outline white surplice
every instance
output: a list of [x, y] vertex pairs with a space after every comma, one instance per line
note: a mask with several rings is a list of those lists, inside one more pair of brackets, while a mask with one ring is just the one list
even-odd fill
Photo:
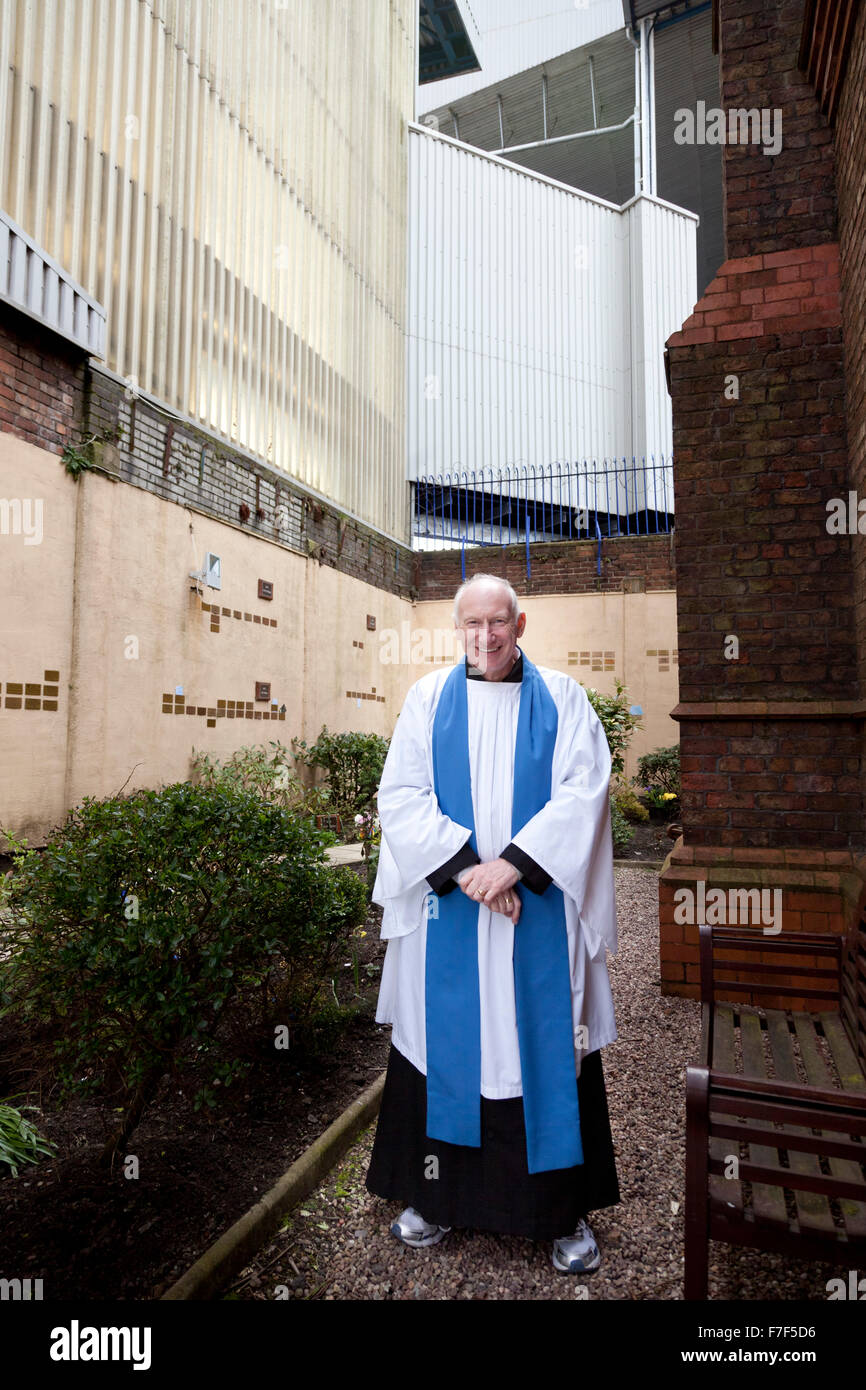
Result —
[[[494, 859], [512, 841], [545, 870], [563, 893], [567, 928], [577, 1075], [583, 1055], [612, 1043], [617, 1035], [605, 952], [616, 952], [616, 922], [608, 790], [611, 762], [604, 730], [582, 687], [568, 675], [537, 666], [560, 713], [552, 767], [552, 799], [512, 837], [511, 831], [514, 754], [521, 683], [467, 679], [469, 758], [477, 851], [482, 861]], [[392, 1024], [392, 1044], [420, 1071], [426, 1075], [425, 972], [428, 895], [433, 895], [426, 877], [448, 861], [466, 842], [471, 831], [442, 814], [433, 788], [432, 720], [450, 667], [421, 677], [409, 690], [396, 725], [377, 794], [382, 832], [378, 870], [372, 897], [383, 908], [382, 939], [388, 939], [376, 1017], [379, 1022]], [[478, 905], [478, 952], [481, 1022], [481, 1094], [500, 1100], [522, 1095], [513, 970], [514, 926], [509, 918]], [[531, 890], [518, 882], [517, 890], [524, 898]]]

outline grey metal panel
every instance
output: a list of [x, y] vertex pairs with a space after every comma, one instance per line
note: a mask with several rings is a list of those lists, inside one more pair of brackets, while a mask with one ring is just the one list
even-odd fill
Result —
[[0, 208], [0, 298], [94, 355], [102, 355], [105, 310], [59, 266]]

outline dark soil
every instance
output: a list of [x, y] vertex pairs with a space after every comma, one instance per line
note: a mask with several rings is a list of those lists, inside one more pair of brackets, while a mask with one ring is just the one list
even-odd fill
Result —
[[675, 838], [668, 835], [668, 825], [664, 821], [651, 819], [647, 822], [634, 824], [630, 826], [634, 834], [627, 847], [615, 849], [615, 856], [618, 861], [646, 861], [660, 863], [665, 859], [675, 843]]
[[[98, 1166], [101, 1149], [118, 1120], [109, 1103], [90, 1100], [56, 1105], [50, 1092], [29, 1094], [26, 1099], [40, 1103], [40, 1113], [30, 1115], [40, 1132], [57, 1145], [57, 1158], [21, 1167], [17, 1179], [0, 1165], [0, 1225], [3, 1232], [0, 1278], [42, 1278], [45, 1301], [157, 1299], [232, 1223], [245, 1213], [386, 1065], [390, 1029], [373, 1021], [386, 942], [379, 941], [381, 909], [371, 905], [364, 938], [357, 938], [360, 1002], [355, 995], [355, 969], [342, 966], [335, 987], [340, 1004], [355, 1000], [359, 1010], [337, 1040], [317, 1053], [292, 1048], [257, 1062], [225, 1095], [220, 1107], [196, 1111], [176, 1082], [167, 1078], [131, 1140], [130, 1151], [138, 1160], [139, 1177], [125, 1177], [122, 1165], [111, 1172]], [[48, 1058], [31, 1047], [22, 1064], [21, 1039], [11, 1036], [8, 1022], [0, 1033], [0, 1099], [27, 1090]]]

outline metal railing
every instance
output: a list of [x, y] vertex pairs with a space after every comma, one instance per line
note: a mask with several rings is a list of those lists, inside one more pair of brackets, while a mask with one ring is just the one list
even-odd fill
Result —
[[526, 544], [528, 573], [531, 542], [594, 539], [599, 543], [597, 568], [600, 573], [600, 544], [605, 537], [666, 533], [673, 528], [673, 484], [671, 460], [654, 456], [540, 466], [520, 465], [428, 475], [413, 481], [413, 548], [424, 550]]

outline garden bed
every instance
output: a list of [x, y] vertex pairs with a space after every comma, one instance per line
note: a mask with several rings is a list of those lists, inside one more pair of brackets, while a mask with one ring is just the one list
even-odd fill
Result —
[[651, 820], [647, 822], [633, 824], [629, 827], [634, 833], [626, 847], [615, 849], [615, 856], [618, 862], [625, 861], [662, 863], [676, 842], [668, 835], [668, 825], [661, 820]]
[[[36, 1127], [57, 1146], [57, 1157], [22, 1167], [18, 1177], [0, 1176], [0, 1227], [4, 1232], [1, 1277], [42, 1278], [44, 1299], [156, 1299], [225, 1230], [251, 1207], [386, 1065], [391, 1030], [374, 1022], [385, 943], [379, 940], [381, 909], [371, 904], [364, 932], [354, 940], [358, 967], [341, 965], [334, 982], [340, 1004], [356, 1003], [357, 1013], [332, 1044], [314, 1050], [297, 1046], [259, 1060], [226, 1091], [219, 1108], [195, 1110], [176, 1082], [166, 1077], [128, 1147], [138, 1161], [138, 1177], [125, 1177], [123, 1164], [112, 1173], [98, 1164], [102, 1147], [117, 1118], [109, 1101], [75, 1100], [60, 1107], [46, 1090]], [[0, 1024], [0, 1096], [25, 1091], [50, 1060], [50, 1041], [33, 1042], [25, 1049], [10, 1021]]]

